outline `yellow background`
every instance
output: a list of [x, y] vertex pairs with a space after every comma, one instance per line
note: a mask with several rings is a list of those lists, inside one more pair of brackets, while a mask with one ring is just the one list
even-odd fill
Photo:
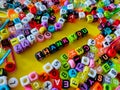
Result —
[[[76, 20], [76, 22], [74, 23], [65, 23], [64, 26], [61, 31], [53, 33], [52, 39], [48, 40], [43, 41], [45, 42], [39, 43], [34, 43], [34, 45], [32, 45], [32, 47], [26, 50], [21, 54], [15, 54], [16, 64], [17, 62], [17, 67], [16, 71], [12, 73], [8, 73], [8, 79], [12, 77], [16, 77], [19, 81], [19, 78], [25, 75], [27, 75], [31, 72], [36, 71], [38, 74], [42, 72], [43, 70], [42, 66], [46, 63], [48, 62], [52, 62], [56, 58], [60, 60], [60, 55], [64, 53], [67, 53], [68, 50], [74, 49], [87, 43], [87, 40], [90, 38], [92, 38], [99, 33], [99, 30], [97, 28], [98, 24], [96, 23], [87, 23], [85, 19], [81, 19], [83, 20]], [[55, 42], [62, 39], [62, 38], [74, 33], [79, 30], [83, 28], [87, 28], [89, 32], [87, 36], [72, 43], [53, 54], [49, 56], [41, 61], [40, 62], [36, 60], [36, 58], [34, 56], [36, 52], [41, 50]], [[24, 90], [22, 86], [20, 84], [19, 82], [19, 85], [15, 88], [10, 90]], [[8, 59], [9, 57], [8, 61], [11, 61], [9, 55]], [[4, 63], [1, 67], [0, 68], [5, 66], [4, 65]], [[57, 17], [59, 17], [58, 15]]]

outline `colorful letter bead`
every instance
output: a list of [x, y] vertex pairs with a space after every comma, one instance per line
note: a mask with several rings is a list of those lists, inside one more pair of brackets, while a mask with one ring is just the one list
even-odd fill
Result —
[[31, 46], [29, 41], [26, 39], [22, 41], [21, 40], [21, 45], [23, 48], [24, 49], [25, 49]]
[[60, 78], [64, 80], [68, 79], [69, 78], [68, 73], [67, 71], [61, 71], [60, 74]]
[[8, 84], [10, 88], [14, 88], [18, 86], [18, 80], [14, 77], [13, 77], [8, 80]]
[[50, 78], [54, 79], [58, 79], [59, 77], [59, 71], [55, 69], [53, 69], [53, 70], [49, 72], [49, 74]]
[[31, 83], [32, 89], [37, 90], [42, 88], [42, 86], [38, 80], [36, 81], [35, 81]]
[[18, 53], [19, 53], [23, 52], [23, 48], [22, 48], [21, 44], [18, 44], [13, 47], [15, 52]]
[[45, 81], [43, 84], [44, 90], [51, 90], [52, 88], [52, 83], [49, 81]]
[[56, 59], [52, 62], [52, 66], [56, 69], [58, 70], [61, 66], [61, 62], [57, 59]]
[[77, 75], [77, 71], [74, 69], [70, 69], [68, 72], [70, 78], [75, 78]]
[[85, 45], [83, 46], [84, 52], [88, 52], [90, 49], [91, 48], [87, 45]]
[[70, 43], [75, 42], [73, 41], [77, 40], [77, 35], [75, 33], [70, 35], [69, 34], [68, 39]]
[[103, 54], [100, 58], [105, 62], [105, 61], [109, 60], [109, 58], [107, 54]]
[[74, 63], [79, 63], [81, 60], [80, 56], [78, 55], [77, 55], [73, 57], [73, 60], [76, 62]]
[[70, 81], [70, 86], [74, 88], [77, 88], [79, 84], [79, 80], [76, 78], [71, 78]]
[[28, 76], [31, 82], [32, 82], [38, 79], [38, 74], [35, 72], [31, 72]]
[[38, 61], [42, 60], [45, 56], [40, 50], [39, 52], [35, 53], [35, 56]]
[[85, 84], [81, 84], [79, 88], [81, 89], [79, 90], [89, 90], [87, 83], [83, 83]]
[[117, 71], [113, 68], [111, 68], [111, 69], [108, 73], [107, 75], [111, 77], [111, 78], [115, 78], [117, 75]]
[[87, 44], [90, 46], [91, 45], [95, 45], [95, 40], [91, 39], [89, 39]]
[[27, 75], [20, 78], [20, 82], [23, 87], [30, 84], [30, 81], [28, 76]]
[[106, 75], [105, 77], [104, 75], [104, 79], [103, 82], [106, 83], [110, 84], [111, 82], [111, 77]]
[[62, 83], [62, 88], [64, 89], [68, 89], [70, 86], [70, 81], [68, 80], [63, 80]]
[[77, 71], [82, 72], [84, 68], [84, 64], [80, 63], [77, 63], [76, 67], [75, 68]]
[[103, 90], [103, 89], [102, 85], [98, 82], [95, 82], [91, 88], [89, 89], [92, 90]]
[[36, 37], [35, 36], [31, 34], [32, 35], [27, 36], [27, 40], [31, 43], [31, 46], [35, 41], [36, 43]]
[[67, 61], [68, 59], [68, 55], [66, 54], [62, 54], [60, 57], [62, 61]]
[[52, 35], [50, 32], [46, 32], [45, 31], [44, 36], [46, 39], [51, 39]]
[[89, 88], [95, 83], [95, 80], [94, 79], [89, 77], [86, 82]]
[[60, 40], [56, 42], [55, 43], [55, 44], [59, 50], [60, 49], [63, 47], [62, 41]]
[[96, 70], [95, 70], [91, 68], [90, 69], [90, 70], [88, 74], [89, 77], [94, 78], [95, 78], [97, 73]]
[[70, 69], [70, 64], [67, 62], [62, 62], [62, 66], [60, 67], [64, 70], [66, 70]]
[[10, 90], [10, 89], [7, 84], [0, 86], [0, 90]]
[[19, 44], [19, 40], [16, 38], [11, 39], [10, 41], [13, 47], [14, 46], [16, 45]]
[[17, 36], [17, 37], [19, 41], [20, 42], [24, 40], [25, 40], [25, 36], [22, 34], [20, 35]]
[[81, 47], [76, 48], [75, 50], [77, 53], [77, 55], [82, 55], [84, 53], [84, 49]]
[[49, 62], [47, 63], [43, 66], [43, 69], [46, 70], [44, 71], [48, 73], [53, 70], [53, 67]]
[[41, 73], [39, 75], [39, 80], [43, 82], [48, 80], [49, 79], [49, 75], [45, 72]]
[[75, 67], [75, 63], [73, 59], [71, 59], [67, 62], [69, 63], [71, 68], [74, 68]]
[[69, 50], [68, 53], [69, 58], [71, 59], [77, 55], [77, 52], [74, 50]]
[[46, 48], [42, 50], [43, 55], [46, 57], [50, 55], [50, 51], [49, 48], [46, 47]]
[[51, 44], [49, 47], [50, 52], [51, 54], [54, 53], [58, 50], [55, 44]]
[[110, 70], [110, 66], [106, 63], [102, 65], [102, 68], [105, 73], [109, 72]]
[[90, 60], [89, 59], [88, 57], [84, 56], [83, 56], [81, 60], [81, 63], [85, 65], [89, 65]]
[[106, 90], [112, 90], [112, 87], [108, 84], [104, 83], [106, 84], [103, 84], [103, 89]]
[[103, 75], [99, 74], [97, 74], [96, 79], [99, 83], [102, 83], [103, 81], [103, 77], [104, 79]]
[[0, 85], [0, 87], [3, 85], [7, 84], [7, 77], [5, 76], [0, 76], [0, 82], [1, 80]]
[[39, 42], [43, 42], [45, 38], [44, 39], [44, 35], [40, 34], [38, 34], [37, 37], [37, 41]]
[[65, 37], [61, 39], [62, 43], [64, 47], [68, 45], [69, 43], [69, 41], [67, 37]]

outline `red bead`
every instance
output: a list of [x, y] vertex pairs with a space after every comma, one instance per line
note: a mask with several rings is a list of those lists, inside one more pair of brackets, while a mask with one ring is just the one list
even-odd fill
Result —
[[96, 13], [96, 10], [92, 10], [91, 13], [93, 15], [97, 14]]
[[22, 20], [26, 15], [24, 12], [20, 12], [19, 14], [19, 18]]
[[113, 24], [114, 26], [118, 26], [120, 24], [120, 20], [116, 19], [118, 20], [115, 20]]
[[108, 56], [111, 57], [111, 58], [116, 56], [116, 51], [115, 50], [111, 48], [111, 49], [108, 50], [107, 53]]
[[35, 6], [31, 7], [29, 10], [32, 14], [36, 14], [37, 12], [37, 10]]
[[98, 22], [99, 20], [99, 23], [106, 23], [107, 21], [107, 20], [104, 16], [103, 18], [99, 18]]
[[34, 21], [30, 21], [29, 24], [31, 28], [36, 28], [34, 27], [38, 24]]
[[54, 79], [53, 87], [58, 88], [60, 89], [58, 90], [63, 90], [61, 89], [62, 87], [62, 81], [59, 77], [59, 79]]
[[5, 65], [5, 69], [7, 72], [11, 72], [15, 71], [16, 67], [16, 65], [12, 62], [7, 62]]
[[55, 69], [52, 70], [52, 72], [51, 70], [49, 74], [50, 78], [54, 79], [58, 79], [59, 77], [59, 71]]
[[49, 81], [49, 75], [45, 72], [41, 73], [39, 76], [39, 80], [43, 82], [47, 81], [48, 79]]
[[72, 22], [71, 23], [75, 22], [75, 16], [73, 15], [69, 15], [68, 20], [68, 22]]
[[107, 11], [108, 11], [108, 8], [107, 7], [103, 7], [104, 10]]

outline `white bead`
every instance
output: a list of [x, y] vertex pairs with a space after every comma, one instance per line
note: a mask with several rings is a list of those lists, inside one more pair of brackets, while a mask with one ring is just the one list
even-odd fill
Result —
[[112, 36], [108, 35], [105, 37], [105, 39], [107, 42], [111, 42], [112, 40]]
[[97, 13], [98, 18], [103, 18], [105, 16], [101, 13]]
[[42, 4], [41, 2], [40, 2], [36, 2], [35, 5], [38, 10], [39, 8]]
[[60, 9], [60, 15], [68, 13], [67, 12], [67, 10], [65, 9]]
[[58, 21], [60, 23], [63, 25], [65, 23], [65, 19], [63, 18], [59, 18]]
[[18, 36], [17, 37], [19, 41], [20, 42], [26, 39], [24, 35], [22, 34]]
[[117, 27], [117, 29], [120, 29], [120, 23]]
[[47, 2], [47, 6], [50, 7], [55, 4], [51, 1], [48, 3]]
[[37, 29], [35, 28], [34, 27], [31, 31], [31, 33], [35, 36], [37, 36], [39, 33]]
[[16, 25], [15, 23], [15, 29], [18, 30], [23, 29], [23, 25], [21, 23], [17, 23]]
[[31, 19], [35, 17], [34, 16], [33, 14], [29, 12], [26, 16], [26, 17]]
[[89, 6], [93, 3], [89, 0], [88, 0], [84, 3], [86, 6]]
[[24, 3], [27, 7], [31, 2], [30, 0], [25, 0]]
[[110, 46], [110, 42], [107, 42], [106, 40], [102, 42], [104, 48]]
[[118, 37], [120, 36], [120, 29], [118, 29], [113, 33]]
[[47, 16], [42, 16], [41, 21], [42, 22], [47, 22], [48, 24], [48, 17]]
[[90, 61], [88, 57], [84, 56], [83, 56], [81, 60], [81, 64], [82, 63], [86, 65], [90, 65], [89, 64]]
[[85, 18], [85, 13], [83, 12], [79, 12], [79, 19]]
[[34, 35], [30, 34], [31, 35], [27, 36], [27, 39], [32, 45], [35, 41], [36, 43], [36, 37]]
[[95, 70], [91, 68], [90, 69], [90, 70], [88, 74], [89, 77], [95, 78], [97, 73], [96, 70]]
[[95, 45], [95, 40], [93, 39], [89, 39], [88, 42], [89, 47], [91, 45]]
[[18, 86], [18, 80], [14, 77], [13, 77], [8, 80], [8, 84], [10, 88], [14, 88]]
[[23, 12], [21, 11], [23, 10], [19, 7], [18, 7], [13, 10], [17, 13]]
[[0, 76], [0, 86], [7, 84], [7, 77], [5, 76]]
[[106, 75], [105, 77], [104, 75], [104, 83], [106, 83], [110, 84], [111, 82], [111, 77]]
[[52, 88], [52, 83], [49, 81], [45, 81], [43, 84], [44, 90], [51, 90]]
[[26, 17], [25, 17], [20, 21], [24, 24], [27, 24], [30, 20], [30, 18]]
[[22, 77], [21, 76], [20, 81], [21, 85], [24, 86], [31, 84], [30, 83], [29, 77], [27, 75]]
[[74, 8], [73, 4], [68, 4], [67, 7], [68, 11], [70, 9], [74, 9]]
[[43, 66], [43, 68], [45, 71], [45, 72], [49, 73], [52, 69], [53, 71], [53, 67], [49, 62], [47, 63]]
[[113, 68], [111, 68], [111, 69], [108, 73], [107, 75], [111, 77], [111, 78], [115, 78], [117, 75], [117, 71]]
[[52, 66], [56, 69], [59, 69], [61, 66], [61, 62], [57, 59], [56, 59], [52, 62]]
[[42, 11], [48, 10], [47, 9], [45, 5], [40, 5], [39, 9]]

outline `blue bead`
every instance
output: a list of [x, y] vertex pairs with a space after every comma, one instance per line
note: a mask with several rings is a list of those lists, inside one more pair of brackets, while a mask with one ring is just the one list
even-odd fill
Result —
[[7, 86], [9, 85], [2, 85], [1, 87], [0, 85], [0, 90], [9, 90], [11, 89]]
[[67, 8], [68, 7], [64, 6], [60, 9], [64, 9], [67, 10]]
[[70, 77], [70, 78], [78, 76], [77, 75], [77, 71], [74, 69], [70, 69], [68, 72], [68, 73]]
[[16, 18], [13, 20], [14, 24], [21, 23], [21, 20], [18, 18]]
[[110, 5], [110, 0], [104, 0], [104, 5], [106, 6]]
[[21, 6], [20, 2], [15, 2], [14, 6], [16, 7], [14, 8]]
[[97, 11], [99, 13], [103, 13], [104, 11], [104, 9], [102, 8], [98, 8]]
[[7, 3], [9, 4], [7, 4], [8, 8], [10, 8], [15, 9], [15, 8], [14, 4]]
[[103, 29], [102, 33], [104, 36], [108, 35], [112, 33], [112, 30], [111, 29], [107, 27], [108, 28]]
[[38, 13], [36, 14], [41, 16], [42, 15], [42, 11], [38, 10], [37, 12]]
[[43, 16], [45, 16], [50, 17], [49, 13], [44, 13]]
[[51, 24], [48, 28], [48, 31], [51, 32], [55, 32], [55, 27], [52, 25]]

